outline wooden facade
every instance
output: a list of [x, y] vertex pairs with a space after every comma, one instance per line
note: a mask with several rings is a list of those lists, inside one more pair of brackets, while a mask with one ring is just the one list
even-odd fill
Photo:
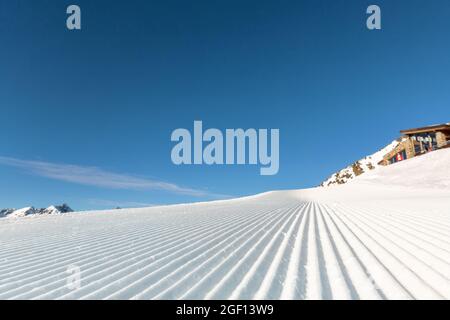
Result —
[[450, 147], [450, 123], [445, 124], [409, 129], [400, 131], [402, 134], [401, 140], [398, 146], [390, 152], [384, 156], [380, 164], [387, 165], [400, 161], [412, 158], [421, 155], [425, 153], [443, 148]]

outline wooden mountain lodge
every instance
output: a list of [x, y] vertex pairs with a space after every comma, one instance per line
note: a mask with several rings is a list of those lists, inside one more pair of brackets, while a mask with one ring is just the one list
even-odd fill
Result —
[[443, 148], [450, 147], [450, 123], [445, 123], [447, 124], [436, 125], [419, 128], [409, 129], [400, 131], [403, 136], [402, 137], [399, 145], [383, 157], [383, 160], [379, 163], [382, 165], [388, 165], [400, 161], [415, 157], [423, 154], [429, 152]]

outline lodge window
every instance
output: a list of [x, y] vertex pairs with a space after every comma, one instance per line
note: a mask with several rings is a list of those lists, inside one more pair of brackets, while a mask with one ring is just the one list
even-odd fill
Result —
[[430, 133], [422, 133], [411, 136], [411, 139], [414, 141], [415, 153], [418, 154], [425, 152], [432, 151], [437, 149], [437, 142], [436, 135], [435, 131]]
[[389, 159], [390, 164], [396, 163], [397, 162], [402, 161], [407, 159], [407, 155], [405, 150], [402, 150], [402, 151], [396, 154], [396, 155]]

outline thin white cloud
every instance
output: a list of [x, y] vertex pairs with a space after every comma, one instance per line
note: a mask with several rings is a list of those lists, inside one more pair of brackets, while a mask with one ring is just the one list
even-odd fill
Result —
[[97, 167], [89, 167], [76, 165], [52, 163], [42, 161], [24, 160], [8, 157], [0, 156], [0, 164], [13, 167], [19, 168], [26, 172], [34, 174], [43, 177], [67, 182], [112, 189], [141, 190], [160, 190], [178, 194], [200, 197], [206, 197], [223, 198], [228, 197], [225, 195], [215, 194], [207, 191], [182, 187], [175, 184], [132, 176], [131, 175], [109, 172]]
[[116, 208], [114, 207], [128, 208], [149, 207], [155, 206], [158, 204], [151, 203], [147, 203], [131, 201], [120, 201], [101, 199], [88, 199], [89, 204], [98, 206]]

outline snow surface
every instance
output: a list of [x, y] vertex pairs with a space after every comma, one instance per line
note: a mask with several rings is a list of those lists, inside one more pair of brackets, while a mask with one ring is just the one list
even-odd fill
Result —
[[[435, 152], [387, 167], [380, 167], [339, 187], [270, 192], [249, 197], [211, 202], [160, 207], [77, 213], [0, 220], [0, 299], [300, 299], [450, 299], [450, 149]], [[78, 266], [81, 271], [81, 287], [67, 287], [68, 267]]]

